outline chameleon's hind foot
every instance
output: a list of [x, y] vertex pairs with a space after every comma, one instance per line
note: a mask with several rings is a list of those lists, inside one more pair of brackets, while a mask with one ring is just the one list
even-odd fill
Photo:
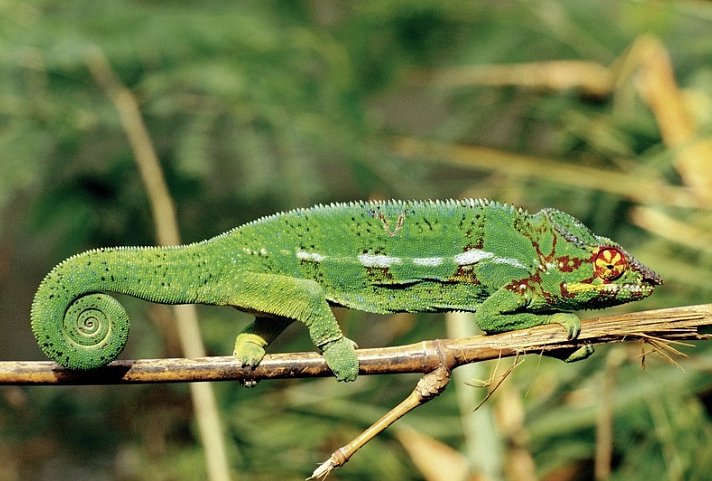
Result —
[[[264, 338], [256, 334], [250, 333], [240, 333], [236, 339], [233, 354], [241, 364], [243, 366], [256, 367], [261, 361], [265, 354], [265, 348], [268, 343]], [[257, 385], [258, 380], [242, 380], [241, 383], [244, 387], [253, 387]]]
[[261, 361], [265, 354], [265, 348], [268, 343], [265, 339], [258, 335], [251, 333], [240, 333], [236, 339], [233, 354], [242, 365], [243, 366], [256, 367]]
[[359, 363], [355, 352], [356, 344], [348, 338], [343, 337], [337, 340], [332, 341], [322, 346], [322, 352], [327, 364], [334, 374], [338, 381], [349, 382], [355, 380], [358, 375], [359, 369]]
[[581, 330], [581, 326], [580, 319], [574, 313], [567, 313], [560, 312], [551, 315], [548, 322], [559, 324], [566, 330], [568, 339], [570, 340], [578, 338]]

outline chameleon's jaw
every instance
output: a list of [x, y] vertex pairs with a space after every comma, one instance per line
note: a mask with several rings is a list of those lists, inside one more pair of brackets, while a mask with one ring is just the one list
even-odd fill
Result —
[[575, 297], [585, 293], [589, 294], [595, 294], [614, 299], [638, 299], [647, 297], [653, 293], [655, 287], [658, 283], [649, 281], [646, 279], [641, 283], [619, 283], [597, 284], [577, 282], [562, 284], [562, 292], [569, 297]]

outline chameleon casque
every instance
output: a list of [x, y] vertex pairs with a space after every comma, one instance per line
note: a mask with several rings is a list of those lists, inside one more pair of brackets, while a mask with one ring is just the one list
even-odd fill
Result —
[[41, 349], [54, 361], [70, 369], [91, 369], [106, 365], [119, 355], [127, 341], [129, 324], [125, 309], [105, 292], [125, 294], [156, 303], [225, 305], [256, 314], [254, 322], [236, 338], [234, 354], [244, 365], [256, 366], [264, 355], [266, 346], [294, 320], [303, 322], [338, 380], [351, 382], [359, 372], [353, 342], [343, 336], [330, 307], [340, 306], [374, 313], [472, 311], [479, 327], [488, 334], [552, 323], [562, 324], [571, 339], [579, 336], [580, 320], [571, 311], [616, 305], [648, 297], [662, 281], [658, 275], [632, 257], [617, 243], [595, 234], [572, 216], [551, 208], [532, 213], [486, 200], [355, 202], [299, 209], [262, 218], [202, 242], [176, 247], [122, 247], [91, 250], [71, 257], [54, 268], [40, 284], [31, 308], [32, 329]]

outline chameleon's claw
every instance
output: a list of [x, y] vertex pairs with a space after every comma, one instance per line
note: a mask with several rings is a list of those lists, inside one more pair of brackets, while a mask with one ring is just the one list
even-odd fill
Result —
[[550, 316], [549, 323], [556, 323], [561, 325], [567, 331], [567, 339], [572, 340], [578, 338], [581, 328], [580, 320], [574, 313], [555, 313]]
[[322, 347], [322, 352], [327, 364], [334, 374], [338, 381], [347, 382], [354, 381], [358, 375], [359, 369], [359, 365], [355, 350], [356, 344], [348, 338], [343, 337], [339, 339], [328, 343]]

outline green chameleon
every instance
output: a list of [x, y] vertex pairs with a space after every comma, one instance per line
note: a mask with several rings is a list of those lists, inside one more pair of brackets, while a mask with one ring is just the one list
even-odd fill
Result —
[[648, 297], [663, 280], [610, 239], [595, 235], [575, 218], [557, 210], [547, 208], [535, 214], [490, 201], [469, 200], [358, 202], [299, 209], [259, 219], [203, 242], [173, 247], [123, 247], [95, 249], [73, 256], [56, 266], [40, 284], [31, 309], [32, 329], [41, 349], [52, 359], [68, 369], [90, 369], [104, 366], [118, 357], [128, 339], [128, 315], [118, 302], [104, 292], [125, 294], [156, 303], [226, 305], [255, 314], [255, 321], [236, 338], [234, 354], [245, 366], [257, 366], [265, 354], [265, 347], [295, 319], [302, 322], [338, 380], [351, 381], [358, 376], [358, 364], [353, 342], [342, 334], [330, 306], [342, 306], [374, 313], [474, 311], [477, 325], [488, 334], [552, 323], [562, 324], [571, 339], [579, 336], [580, 320], [571, 311], [620, 304]]

